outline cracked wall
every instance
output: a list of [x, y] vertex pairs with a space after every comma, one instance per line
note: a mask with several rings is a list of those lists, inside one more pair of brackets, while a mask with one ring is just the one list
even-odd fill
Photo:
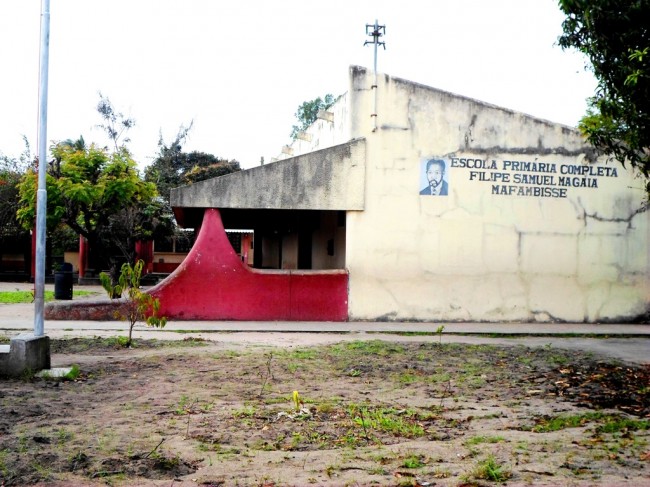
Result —
[[[365, 211], [348, 212], [347, 264], [350, 274], [350, 319], [448, 321], [542, 321], [597, 322], [638, 320], [648, 315], [650, 290], [649, 252], [650, 212], [642, 210], [643, 193], [641, 181], [619, 164], [599, 159], [575, 129], [381, 74], [378, 81], [377, 130], [373, 131], [373, 75], [360, 68], [352, 68], [349, 95], [351, 137], [366, 137]], [[421, 196], [422, 163], [432, 157], [446, 160], [449, 192], [446, 196]]]

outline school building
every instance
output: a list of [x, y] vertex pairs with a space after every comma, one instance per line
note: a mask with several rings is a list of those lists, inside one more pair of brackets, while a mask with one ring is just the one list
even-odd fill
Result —
[[[351, 66], [348, 90], [272, 163], [172, 190], [172, 204], [180, 225], [200, 229], [196, 243], [181, 265], [150, 292], [161, 299], [161, 313], [173, 319], [449, 321], [629, 322], [647, 320], [650, 312], [650, 213], [644, 206], [643, 182], [628, 168], [597, 154], [576, 129], [402, 79]], [[226, 238], [224, 229], [252, 229], [252, 266], [241, 261]]]

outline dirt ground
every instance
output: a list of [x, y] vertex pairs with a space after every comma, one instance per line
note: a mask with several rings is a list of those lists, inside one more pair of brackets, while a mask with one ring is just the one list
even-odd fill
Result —
[[31, 377], [2, 380], [0, 387], [0, 485], [293, 486], [323, 485], [338, 486], [394, 485], [399, 486], [541, 485], [650, 485], [650, 400], [650, 367], [626, 365], [588, 353], [538, 347], [371, 341], [350, 341], [321, 346], [266, 347], [198, 340], [167, 342], [137, 339], [136, 348], [123, 349], [114, 338], [77, 338], [52, 341], [53, 359], [79, 364], [80, 374], [74, 381]]

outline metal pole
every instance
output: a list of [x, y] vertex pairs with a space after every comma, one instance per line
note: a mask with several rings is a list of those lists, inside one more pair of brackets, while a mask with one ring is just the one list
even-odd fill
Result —
[[35, 278], [35, 303], [34, 336], [44, 336], [44, 301], [45, 267], [46, 214], [47, 204], [46, 180], [47, 158], [47, 109], [48, 87], [49, 44], [50, 26], [50, 0], [41, 0], [41, 33], [39, 83], [39, 114], [38, 137], [39, 148], [38, 163], [38, 182], [36, 214], [36, 255]]
[[381, 45], [385, 48], [385, 42], [380, 42], [379, 39], [385, 32], [385, 26], [380, 26], [377, 19], [374, 24], [375, 25], [366, 24], [366, 33], [374, 38], [372, 41], [365, 41], [364, 46], [371, 43], [374, 45], [374, 82], [371, 88], [374, 90], [374, 101], [373, 112], [370, 116], [373, 118], [374, 124], [373, 133], [377, 130], [377, 91], [378, 86], [377, 63], [378, 54], [377, 51], [378, 46]]
[[[373, 131], [377, 131], [377, 113], [378, 91], [378, 83], [377, 62], [378, 54], [377, 50], [378, 46], [378, 35], [375, 34], [374, 41], [374, 82], [373, 86], [374, 92], [374, 105], [373, 109], [374, 119], [374, 127]], [[374, 34], [379, 32], [378, 20], [376, 19], [374, 26]]]

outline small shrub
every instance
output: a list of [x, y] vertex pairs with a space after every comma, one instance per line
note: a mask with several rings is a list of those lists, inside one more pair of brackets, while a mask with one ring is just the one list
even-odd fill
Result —
[[102, 284], [112, 298], [115, 295], [122, 295], [126, 290], [127, 296], [126, 303], [122, 311], [118, 311], [116, 314], [119, 319], [126, 319], [129, 323], [129, 332], [126, 347], [130, 347], [132, 342], [132, 333], [134, 325], [139, 321], [144, 321], [147, 326], [164, 327], [166, 323], [166, 317], [160, 317], [158, 314], [160, 307], [160, 301], [151, 295], [140, 290], [140, 283], [144, 262], [139, 259], [133, 267], [128, 262], [122, 265], [120, 274], [117, 284], [112, 285], [110, 281], [110, 277], [104, 273], [104, 278], [100, 277]]

